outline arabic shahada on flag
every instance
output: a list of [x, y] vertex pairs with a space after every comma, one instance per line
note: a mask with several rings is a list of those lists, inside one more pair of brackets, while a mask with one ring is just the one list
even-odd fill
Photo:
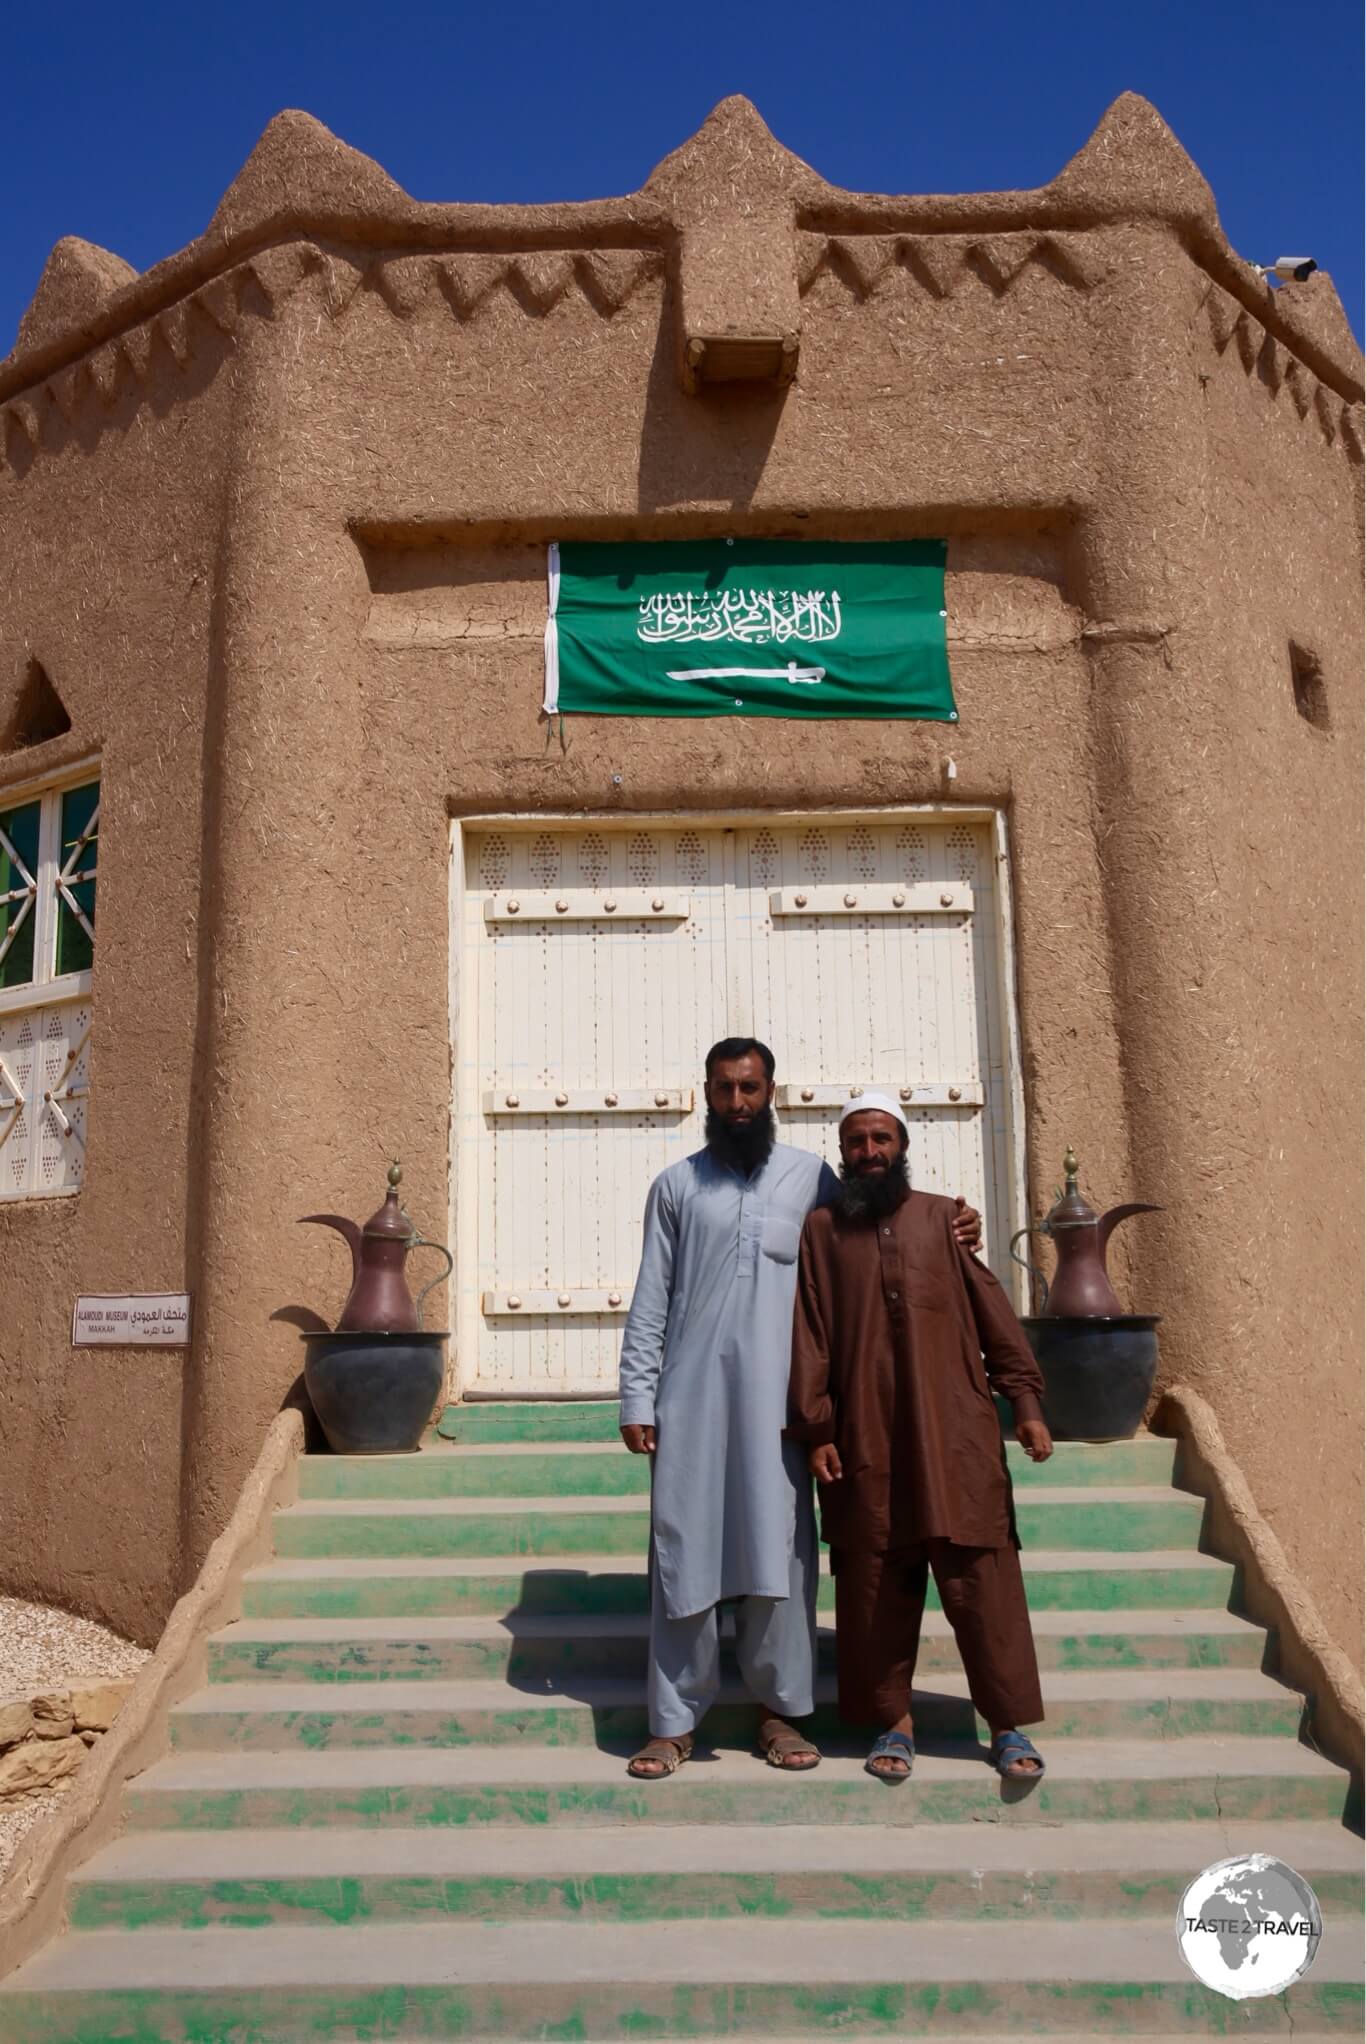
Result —
[[643, 543], [569, 543], [549, 548], [549, 613], [546, 630], [545, 711], [618, 715], [957, 720], [947, 658], [944, 598], [945, 540], [826, 543], [737, 539]]

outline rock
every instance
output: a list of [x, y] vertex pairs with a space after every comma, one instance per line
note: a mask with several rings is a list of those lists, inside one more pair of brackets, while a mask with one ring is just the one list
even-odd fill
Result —
[[0, 1756], [0, 1802], [38, 1792], [74, 1773], [85, 1756], [86, 1748], [79, 1736], [68, 1736], [51, 1739], [31, 1739]]
[[15, 1744], [29, 1735], [33, 1728], [33, 1718], [29, 1702], [25, 1699], [0, 1703], [0, 1751]]
[[34, 1732], [40, 1739], [55, 1740], [69, 1737], [75, 1728], [70, 1692], [62, 1691], [33, 1696], [30, 1703]]
[[76, 1734], [87, 1748], [98, 1742], [102, 1734], [99, 1730], [88, 1728], [81, 1728]]
[[76, 1729], [100, 1732], [109, 1729], [122, 1703], [133, 1685], [132, 1678], [73, 1686], [70, 1692], [70, 1701]]

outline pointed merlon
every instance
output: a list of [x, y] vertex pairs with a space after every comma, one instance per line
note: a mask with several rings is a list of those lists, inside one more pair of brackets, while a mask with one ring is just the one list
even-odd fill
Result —
[[705, 384], [745, 381], [781, 386], [791, 381], [798, 363], [801, 315], [797, 284], [796, 209], [799, 198], [819, 198], [828, 189], [812, 170], [776, 140], [750, 101], [736, 94], [720, 103], [696, 134], [659, 165], [644, 188], [644, 195], [663, 204], [680, 232], [676, 334], [681, 385], [692, 395]]
[[64, 237], [55, 244], [46, 262], [37, 289], [18, 327], [17, 348], [38, 347], [61, 338], [80, 339], [97, 320], [114, 296], [137, 278], [137, 272], [117, 254], [76, 237]]
[[1088, 223], [1107, 218], [1158, 216], [1189, 227], [1218, 228], [1217, 204], [1208, 183], [1154, 106], [1138, 94], [1126, 92], [1110, 105], [1088, 140], [1044, 190], [1050, 199]]
[[1156, 109], [1138, 94], [1125, 93], [1111, 105], [1084, 146], [1039, 197], [1052, 208], [1084, 225], [1125, 218], [1161, 219], [1176, 228], [1216, 280], [1282, 340], [1303, 353], [1307, 365], [1349, 401], [1359, 400], [1362, 389], [1362, 354], [1330, 282], [1320, 298], [1310, 289], [1315, 280], [1274, 290], [1230, 246], [1219, 221], [1216, 203], [1209, 185]]
[[801, 159], [776, 140], [752, 102], [738, 93], [720, 101], [695, 134], [658, 163], [641, 192], [662, 203], [682, 226], [718, 214], [746, 216], [787, 208], [801, 200], [812, 202], [829, 193], [830, 187]]
[[305, 232], [332, 231], [363, 240], [383, 239], [412, 203], [399, 185], [372, 159], [349, 147], [309, 114], [291, 108], [273, 118], [221, 200], [204, 238], [231, 245], [297, 229]]

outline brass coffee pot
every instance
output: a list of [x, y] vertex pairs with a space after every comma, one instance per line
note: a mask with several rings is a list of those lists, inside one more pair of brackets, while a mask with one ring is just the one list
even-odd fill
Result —
[[[1106, 1250], [1112, 1230], [1122, 1221], [1137, 1214], [1164, 1211], [1161, 1207], [1145, 1203], [1125, 1203], [1099, 1216], [1078, 1190], [1078, 1160], [1069, 1146], [1064, 1159], [1065, 1188], [1041, 1223], [1018, 1231], [1010, 1243], [1011, 1254], [1043, 1287], [1043, 1301], [1040, 1317], [1123, 1317], [1124, 1310], [1109, 1280], [1106, 1268]], [[1051, 1287], [1038, 1267], [1015, 1254], [1015, 1244], [1033, 1231], [1048, 1236], [1054, 1243], [1058, 1261]]]
[[[353, 1283], [337, 1325], [337, 1332], [404, 1333], [422, 1329], [422, 1302], [430, 1290], [450, 1275], [454, 1260], [444, 1246], [421, 1235], [399, 1203], [398, 1188], [403, 1174], [397, 1161], [387, 1170], [388, 1191], [382, 1206], [362, 1225], [332, 1213], [301, 1217], [300, 1223], [330, 1226], [346, 1238], [352, 1253]], [[412, 1299], [404, 1274], [408, 1252], [420, 1246], [436, 1247], [445, 1259], [445, 1270]]]

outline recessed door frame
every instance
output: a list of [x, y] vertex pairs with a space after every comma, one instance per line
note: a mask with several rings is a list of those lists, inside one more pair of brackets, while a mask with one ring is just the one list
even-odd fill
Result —
[[[800, 825], [885, 824], [923, 819], [941, 823], [973, 823], [989, 827], [996, 882], [993, 950], [1007, 1068], [1004, 1089], [1007, 1168], [1004, 1192], [1010, 1237], [1028, 1223], [1025, 1120], [1015, 955], [1013, 892], [1007, 817], [999, 807], [925, 803], [861, 807], [719, 811], [688, 809], [652, 810], [492, 811], [452, 817], [450, 833], [449, 976], [448, 1000], [451, 1094], [449, 1109], [448, 1238], [456, 1262], [451, 1275], [452, 1347], [447, 1396], [498, 1396], [464, 1386], [463, 1345], [470, 1335], [465, 1300], [465, 1274], [477, 1271], [477, 1158], [474, 1145], [460, 1146], [459, 1133], [463, 1113], [474, 1110], [478, 1079], [468, 1077], [461, 1063], [466, 891], [466, 832], [532, 833], [550, 830], [703, 828], [714, 831], [744, 827], [790, 828]], [[1009, 1287], [1017, 1312], [1030, 1310], [1023, 1272], [1012, 1265]], [[477, 1013], [469, 1007], [470, 1022], [477, 1030]]]

